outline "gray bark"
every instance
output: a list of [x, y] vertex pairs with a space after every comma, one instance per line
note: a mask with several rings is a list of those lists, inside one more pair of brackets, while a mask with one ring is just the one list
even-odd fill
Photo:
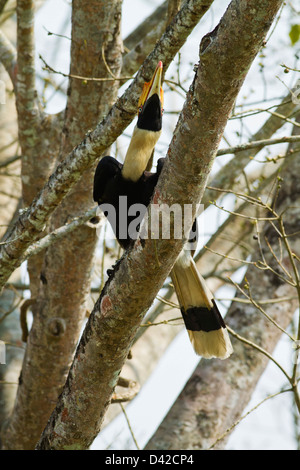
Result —
[[132, 84], [118, 100], [103, 121], [99, 122], [93, 131], [87, 133], [83, 141], [74, 148], [58, 166], [42, 190], [30, 206], [21, 216], [11, 231], [6, 244], [0, 247], [0, 260], [1, 264], [0, 277], [0, 287], [1, 289], [15, 268], [19, 266], [23, 253], [28, 247], [45, 229], [47, 221], [53, 212], [74, 185], [78, 182], [84, 171], [91, 167], [102, 152], [111, 145], [130, 123], [135, 116], [139, 97], [145, 81], [149, 81], [158, 61], [163, 60], [165, 71], [176, 54], [200, 19], [208, 9], [213, 0], [188, 0], [176, 16], [177, 20], [172, 23], [166, 32], [157, 43], [152, 53], [148, 56]]
[[[234, 353], [227, 361], [213, 360], [201, 360], [185, 387], [161, 424], [144, 449], [176, 449], [205, 450], [212, 446], [216, 449], [223, 449], [232, 429], [232, 425], [238, 420], [251, 397], [256, 385], [268, 362], [268, 356], [250, 346], [245, 344], [234, 337], [232, 341]], [[275, 259], [264, 239], [266, 237], [274, 253], [281, 259], [284, 266], [292, 274], [293, 270], [288, 252], [284, 246], [283, 239], [268, 221], [262, 227], [260, 236], [263, 246], [263, 253], [267, 263], [272, 269], [259, 270], [256, 266], [250, 266], [241, 285], [249, 284], [254, 301], [261, 306], [268, 316], [283, 329], [287, 328], [294, 316], [295, 311], [299, 305], [299, 286], [285, 282], [275, 274], [285, 275], [283, 271]], [[235, 332], [251, 341], [271, 354], [282, 334], [282, 330], [277, 327], [252, 304], [233, 302], [226, 316], [226, 322]], [[300, 242], [298, 229], [300, 221], [300, 194], [298, 180], [300, 165], [299, 152], [292, 157], [287, 158], [280, 175], [283, 180], [275, 207], [277, 214], [284, 214], [283, 218], [286, 234], [296, 234], [289, 237], [291, 251], [299, 254]], [[260, 251], [258, 245], [251, 256], [255, 262], [260, 259]], [[276, 302], [264, 305], [263, 301], [268, 299]], [[278, 301], [285, 296], [288, 300]], [[237, 296], [243, 298], [239, 291]], [[290, 381], [286, 380], [288, 386]]]
[[[119, 375], [140, 322], [174, 263], [182, 247], [182, 240], [157, 240], [154, 248], [152, 239], [147, 239], [143, 245], [138, 241], [132, 250], [124, 256], [104, 288], [89, 319], [76, 353], [64, 390], [38, 444], [36, 449], [87, 449], [99, 431]], [[282, 2], [278, 1], [269, 2], [239, 1], [233, 0], [217, 28], [202, 40], [200, 48], [200, 64], [182, 112], [169, 149], [167, 161], [153, 197], [155, 203], [177, 204], [196, 203], [200, 200], [219, 144], [228, 118], [249, 67], [257, 53]]]

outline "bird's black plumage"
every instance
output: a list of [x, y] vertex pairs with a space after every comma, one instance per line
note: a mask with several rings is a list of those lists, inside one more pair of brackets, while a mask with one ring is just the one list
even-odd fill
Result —
[[[162, 168], [164, 159], [162, 158], [158, 160], [157, 169], [156, 173], [144, 172], [138, 181], [133, 181], [125, 179], [122, 174], [122, 164], [112, 157], [107, 156], [102, 158], [97, 167], [94, 178], [94, 190], [93, 195], [94, 199], [104, 210], [104, 212], [114, 230], [116, 237], [123, 248], [127, 249], [136, 238], [139, 226], [137, 226], [133, 233], [128, 233], [129, 225], [134, 226], [133, 222], [138, 218], [141, 221], [151, 200], [152, 195]], [[128, 210], [137, 204], [139, 204], [138, 211], [128, 215]], [[126, 197], [127, 214], [122, 213], [125, 205], [120, 199], [121, 196]], [[110, 205], [115, 211], [115, 218], [113, 212], [109, 211], [106, 205]]]
[[[161, 88], [162, 62], [159, 62], [151, 82], [145, 84], [139, 103], [138, 121], [126, 154], [124, 166], [115, 159], [109, 156], [103, 157], [100, 161], [95, 172], [93, 197], [100, 207], [109, 221], [120, 244], [124, 249], [128, 249], [139, 236], [139, 226], [151, 201], [165, 159], [159, 159], [156, 172], [152, 173], [145, 171], [149, 164], [154, 147], [160, 135], [162, 126], [162, 108], [163, 96]], [[213, 357], [227, 358], [231, 353], [232, 348], [226, 327], [211, 293], [205, 284], [193, 260], [193, 249], [192, 242], [197, 232], [195, 219], [190, 237], [190, 243], [180, 253], [174, 265], [170, 274], [178, 299], [183, 318], [191, 341], [196, 353], [208, 358]]]
[[162, 126], [162, 115], [161, 102], [159, 97], [157, 94], [153, 94], [146, 102], [140, 111], [138, 118], [137, 125], [138, 128], [156, 132], [161, 130]]

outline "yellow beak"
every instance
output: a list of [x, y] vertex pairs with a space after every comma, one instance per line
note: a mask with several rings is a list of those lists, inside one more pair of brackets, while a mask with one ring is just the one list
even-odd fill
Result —
[[142, 93], [139, 100], [138, 107], [139, 112], [140, 112], [145, 103], [152, 95], [156, 94], [159, 96], [161, 104], [161, 108], [163, 108], [163, 98], [162, 79], [163, 65], [161, 61], [159, 61], [152, 78], [150, 82], [143, 83], [145, 84], [144, 85]]

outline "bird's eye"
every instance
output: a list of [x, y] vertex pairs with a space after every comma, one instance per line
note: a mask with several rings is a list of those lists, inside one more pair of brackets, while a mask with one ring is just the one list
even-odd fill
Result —
[[161, 114], [163, 115], [164, 111], [163, 107], [161, 110]]
[[141, 105], [138, 109], [138, 113], [141, 113], [143, 108]]

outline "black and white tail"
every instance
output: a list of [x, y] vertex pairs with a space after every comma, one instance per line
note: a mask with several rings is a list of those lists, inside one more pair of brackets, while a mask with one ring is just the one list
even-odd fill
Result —
[[189, 335], [190, 340], [196, 353], [205, 358], [211, 358], [216, 357], [221, 359], [225, 359], [229, 357], [233, 351], [226, 326], [211, 293], [206, 285], [205, 281], [199, 273], [192, 257], [188, 250], [182, 250], [172, 270], [171, 275], [172, 280], [177, 296], [184, 322]]

